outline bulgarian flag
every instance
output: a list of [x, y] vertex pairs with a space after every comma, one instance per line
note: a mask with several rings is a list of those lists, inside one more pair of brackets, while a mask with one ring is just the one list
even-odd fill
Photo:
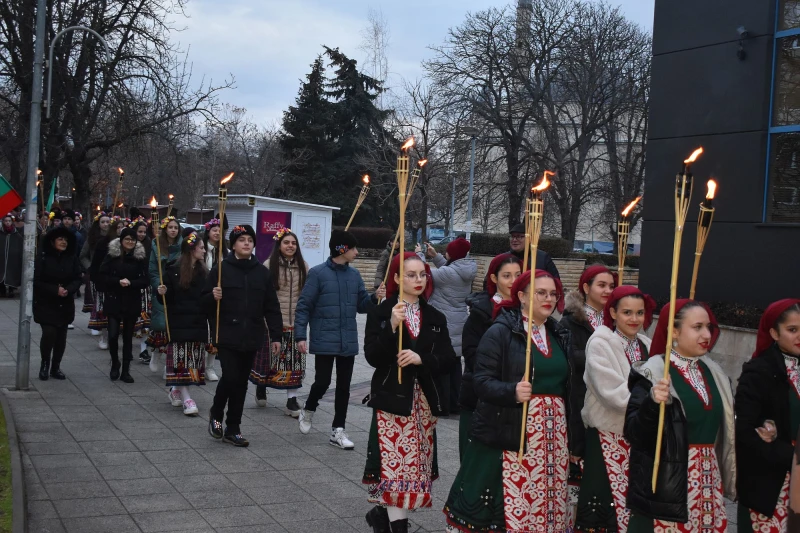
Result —
[[24, 202], [23, 198], [22, 198], [5, 178], [4, 176], [0, 175], [0, 216], [3, 216]]

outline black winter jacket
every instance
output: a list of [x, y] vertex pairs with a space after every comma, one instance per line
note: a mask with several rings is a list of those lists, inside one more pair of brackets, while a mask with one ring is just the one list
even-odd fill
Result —
[[464, 358], [464, 368], [462, 376], [459, 400], [461, 407], [473, 412], [477, 406], [478, 398], [474, 390], [473, 377], [476, 354], [480, 340], [492, 324], [492, 317], [494, 309], [494, 303], [488, 293], [484, 291], [479, 293], [473, 293], [467, 297], [466, 302], [469, 308], [469, 315], [463, 329], [462, 338], [462, 354]]
[[[791, 467], [794, 450], [791, 442], [795, 435], [790, 434], [790, 406], [789, 401], [790, 387], [783, 355], [774, 343], [766, 352], [744, 364], [735, 394], [736, 430], [737, 486], [740, 504], [767, 516], [773, 515], [784, 480]], [[769, 419], [775, 422], [778, 433], [777, 439], [771, 443], [764, 442], [754, 430]]]
[[[594, 331], [586, 316], [583, 306], [585, 301], [578, 291], [572, 291], [566, 295], [565, 309], [559, 325], [569, 330], [571, 334], [572, 352], [574, 368], [577, 375], [584, 376], [586, 359], [585, 349], [589, 339]], [[584, 457], [585, 451], [585, 427], [581, 418], [577, 416], [570, 421], [573, 439], [570, 452], [577, 457]], [[584, 406], [586, 391], [586, 385], [583, 379], [575, 381], [576, 389], [572, 399], [571, 412], [581, 413]]]
[[[108, 252], [99, 269], [98, 276], [92, 279], [99, 279], [105, 293], [103, 308], [106, 315], [117, 317], [130, 317], [140, 314], [142, 309], [142, 296], [141, 291], [149, 285], [148, 262], [144, 247], [140, 242], [136, 242], [133, 252], [123, 254], [121, 247], [120, 240], [116, 238], [108, 244]], [[121, 279], [128, 279], [131, 284], [123, 288], [119, 283]]]
[[232, 253], [222, 260], [222, 297], [220, 305], [219, 340], [216, 336], [217, 328], [216, 316], [217, 302], [214, 298], [212, 291], [217, 285], [218, 267], [214, 266], [208, 276], [203, 291], [203, 305], [206, 311], [214, 345], [238, 351], [257, 351], [263, 344], [267, 330], [273, 342], [279, 342], [282, 334], [282, 317], [279, 303], [269, 270], [253, 256], [247, 259], [239, 259]]
[[[560, 280], [560, 274], [550, 254], [540, 249], [537, 249], [536, 264], [535, 268], [547, 271], [549, 273]], [[507, 253], [513, 254], [521, 260], [524, 260], [524, 251], [518, 252], [510, 250]], [[527, 268], [523, 267], [523, 271]]]
[[98, 239], [91, 257], [91, 261], [89, 269], [90, 278], [99, 292], [104, 292], [104, 287], [103, 282], [99, 272], [100, 268], [108, 254], [108, 248], [111, 241], [107, 236], [105, 236]]
[[164, 284], [167, 288], [167, 293], [163, 296], [157, 294], [158, 299], [162, 304], [166, 298], [170, 330], [170, 338], [172, 342], [208, 342], [208, 328], [207, 315], [202, 303], [202, 293], [206, 280], [207, 275], [203, 261], [197, 263], [193, 272], [193, 277], [188, 290], [180, 286], [180, 261], [176, 261], [169, 264], [164, 275]]
[[[525, 368], [526, 337], [520, 310], [502, 311], [480, 341], [474, 367], [474, 388], [479, 400], [472, 419], [472, 436], [485, 445], [506, 450], [518, 450], [522, 428], [522, 405], [516, 401], [516, 384], [522, 380]], [[570, 375], [567, 381], [567, 395], [568, 399], [574, 389], [574, 380], [583, 378], [573, 372], [571, 360], [569, 331], [560, 327], [554, 319], [549, 318], [545, 326], [564, 352], [570, 367]], [[572, 417], [569, 400], [565, 401], [568, 422]], [[568, 426], [568, 440], [572, 438]], [[580, 412], [574, 415], [580, 417]]]
[[364, 352], [368, 363], [376, 369], [373, 375], [368, 406], [400, 416], [410, 416], [413, 405], [414, 379], [418, 380], [434, 417], [448, 414], [449, 406], [446, 397], [443, 402], [440, 394], [442, 377], [446, 375], [458, 360], [452, 347], [445, 316], [420, 297], [421, 321], [420, 332], [412, 349], [410, 336], [404, 324], [399, 328], [403, 335], [403, 347], [418, 353], [423, 364], [405, 366], [402, 371], [402, 383], [398, 383], [398, 367], [397, 363], [398, 343], [397, 333], [391, 330], [391, 313], [398, 300], [396, 295], [386, 300], [369, 312], [365, 331]]
[[[66, 229], [62, 231], [54, 229], [45, 238], [39, 251], [35, 265], [33, 291], [33, 316], [36, 323], [61, 327], [65, 327], [73, 322], [75, 313], [74, 302], [74, 294], [80, 288], [82, 271], [78, 255], [75, 236]], [[63, 252], [57, 251], [53, 246], [53, 239], [60, 235], [66, 237], [68, 242], [67, 249]], [[58, 290], [61, 286], [69, 293], [64, 297], [58, 296]]]

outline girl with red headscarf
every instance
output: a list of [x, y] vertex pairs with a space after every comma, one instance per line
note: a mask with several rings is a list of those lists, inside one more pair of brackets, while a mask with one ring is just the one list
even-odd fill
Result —
[[597, 328], [586, 345], [586, 365], [584, 379], [587, 389], [581, 418], [586, 427], [585, 436], [586, 446], [575, 528], [579, 532], [595, 532], [624, 533], [627, 529], [629, 514], [625, 506], [627, 490], [629, 445], [623, 436], [624, 419], [629, 397], [628, 380], [632, 363], [647, 360], [651, 341], [641, 332], [650, 326], [656, 301], [633, 286], [621, 286], [613, 290], [603, 309], [604, 324]]
[[738, 514], [739, 531], [751, 531], [780, 533], [787, 531], [788, 482], [794, 450], [793, 442], [800, 428], [800, 327], [800, 299], [784, 299], [770, 305], [763, 314], [759, 325], [756, 348], [752, 360], [744, 364], [736, 392], [736, 434], [739, 505]]
[[459, 425], [459, 457], [462, 458], [469, 438], [472, 416], [477, 403], [477, 398], [473, 385], [473, 372], [476, 353], [479, 342], [492, 323], [495, 308], [502, 300], [511, 300], [511, 288], [514, 282], [521, 274], [521, 260], [511, 253], [504, 253], [493, 258], [487, 270], [484, 291], [470, 294], [466, 301], [469, 308], [469, 315], [463, 329], [462, 340], [462, 352], [465, 364], [462, 379], [459, 398], [461, 409]]
[[[364, 352], [368, 363], [375, 368], [367, 403], [374, 411], [369, 435], [367, 460], [362, 483], [368, 484], [369, 501], [377, 505], [367, 513], [366, 520], [376, 533], [406, 533], [408, 529], [408, 511], [432, 506], [431, 484], [437, 477], [435, 430], [437, 417], [448, 414], [446, 399], [441, 393], [441, 380], [457, 362], [448, 331], [446, 317], [426, 302], [433, 289], [429, 266], [412, 252], [403, 253], [404, 279], [399, 278], [400, 254], [394, 257], [390, 266], [386, 299], [368, 314], [365, 332]], [[403, 283], [403, 301], [399, 302], [399, 283]], [[402, 335], [402, 350], [398, 352], [398, 335]]]
[[[495, 321], [480, 341], [474, 367], [474, 388], [479, 400], [472, 421], [472, 438], [468, 444], [444, 509], [449, 531], [478, 532], [563, 532], [568, 530], [568, 492], [567, 488], [569, 457], [569, 398], [574, 377], [571, 367], [569, 333], [550, 316], [564, 299], [560, 282], [544, 270], [535, 270], [535, 287], [530, 289], [531, 271], [525, 272], [512, 284], [511, 299], [499, 303]], [[524, 381], [527, 338], [531, 337], [531, 356], [530, 381]], [[524, 428], [522, 421], [522, 402], [528, 402], [528, 414]], [[534, 297], [530, 331], [527, 316], [530, 297]], [[520, 436], [524, 436], [524, 451], [521, 463], [518, 458]]]
[[[653, 355], [646, 361], [634, 362], [629, 381], [630, 392], [623, 434], [631, 445], [627, 505], [631, 512], [628, 533], [667, 531], [678, 533], [726, 533], [727, 517], [723, 496], [736, 500], [736, 466], [735, 462], [733, 398], [729, 379], [721, 367], [706, 356], [717, 340], [719, 331], [716, 319], [705, 304], [691, 300], [676, 300], [672, 347], [666, 347], [669, 311], [669, 303], [662, 308], [650, 350]], [[666, 403], [660, 463], [656, 491], [652, 491], [652, 478], [659, 417], [660, 403]], [[669, 348], [671, 352], [668, 379], [663, 379], [665, 364], [663, 353]]]

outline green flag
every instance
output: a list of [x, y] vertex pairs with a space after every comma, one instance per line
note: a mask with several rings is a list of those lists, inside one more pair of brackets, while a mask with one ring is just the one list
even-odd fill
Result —
[[55, 191], [57, 179], [53, 179], [49, 196], [47, 201], [46, 208], [47, 211], [50, 212], [53, 202], [54, 204], [55, 198]]

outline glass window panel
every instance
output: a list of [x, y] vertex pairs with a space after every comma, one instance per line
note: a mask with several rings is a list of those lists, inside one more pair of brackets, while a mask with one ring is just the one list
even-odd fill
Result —
[[771, 139], [772, 152], [770, 168], [769, 185], [768, 222], [779, 223], [800, 223], [800, 132], [790, 133], [772, 134]]
[[776, 54], [777, 53], [775, 72], [775, 91], [773, 103], [773, 109], [772, 126], [779, 126], [800, 124], [800, 35], [782, 38], [777, 40]]
[[781, 6], [779, 12], [779, 31], [800, 27], [800, 0], [781, 0]]

